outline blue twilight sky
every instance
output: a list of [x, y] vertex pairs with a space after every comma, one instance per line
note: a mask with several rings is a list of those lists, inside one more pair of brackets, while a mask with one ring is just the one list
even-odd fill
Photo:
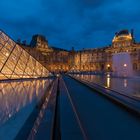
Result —
[[115, 32], [121, 29], [129, 29], [133, 28], [135, 32], [136, 40], [140, 41], [140, 0], [20, 0], [0, 0], [0, 28], [8, 34], [15, 40], [20, 39], [30, 41], [33, 34], [41, 34], [45, 35], [48, 40], [50, 45], [67, 49], [70, 49], [73, 45], [77, 49], [102, 47], [110, 44]]

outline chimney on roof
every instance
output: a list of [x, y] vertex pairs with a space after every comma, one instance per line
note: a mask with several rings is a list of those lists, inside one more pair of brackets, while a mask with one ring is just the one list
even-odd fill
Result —
[[131, 34], [133, 41], [134, 44], [135, 42], [134, 33], [134, 29], [131, 29]]
[[135, 30], [131, 29], [131, 35], [133, 39], [134, 37], [134, 31]]

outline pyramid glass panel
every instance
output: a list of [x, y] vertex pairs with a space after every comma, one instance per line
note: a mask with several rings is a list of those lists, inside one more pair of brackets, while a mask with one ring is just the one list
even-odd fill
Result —
[[44, 77], [48, 77], [49, 75], [49, 71], [41, 64], [27, 52], [20, 46], [17, 44], [4, 33], [1, 30], [0, 32], [0, 80], [7, 79], [11, 79], [28, 78], [33, 78]]

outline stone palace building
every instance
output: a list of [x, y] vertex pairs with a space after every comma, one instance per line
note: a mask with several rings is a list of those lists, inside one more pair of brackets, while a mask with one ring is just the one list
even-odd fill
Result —
[[127, 52], [130, 54], [132, 62], [133, 70], [139, 73], [140, 69], [140, 44], [135, 41], [133, 30], [132, 29], [130, 33], [128, 30], [122, 30], [122, 31], [115, 33], [115, 35], [110, 46], [108, 46], [100, 48], [84, 49], [76, 51], [74, 49], [70, 50], [70, 51], [59, 48], [53, 47], [48, 45], [48, 42], [43, 35], [34, 35], [29, 46], [21, 44], [23, 45], [21, 46], [25, 49], [34, 57], [46, 67], [49, 71], [54, 72], [58, 72], [56, 73], [63, 72], [71, 71], [76, 72], [81, 71], [86, 72], [97, 71], [95, 72], [105, 71], [103, 72], [113, 71], [112, 62], [112, 58], [114, 54], [118, 53]]

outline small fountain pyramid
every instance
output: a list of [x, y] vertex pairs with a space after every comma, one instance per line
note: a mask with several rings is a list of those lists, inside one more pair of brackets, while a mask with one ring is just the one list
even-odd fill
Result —
[[120, 77], [129, 77], [133, 76], [133, 70], [131, 58], [130, 54], [127, 52], [123, 52], [119, 53], [113, 54], [113, 67], [114, 75]]

